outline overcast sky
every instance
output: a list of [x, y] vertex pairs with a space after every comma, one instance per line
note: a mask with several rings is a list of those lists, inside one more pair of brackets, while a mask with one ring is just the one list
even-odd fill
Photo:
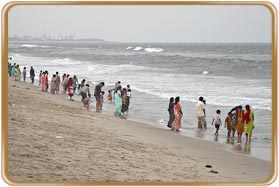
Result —
[[104, 6], [89, 5], [83, 6], [59, 6], [43, 5], [32, 6], [28, 5], [11, 7], [9, 14], [8, 21], [9, 37], [16, 35], [21, 36], [27, 35], [39, 37], [45, 33], [54, 35], [75, 33], [77, 38], [99, 38], [111, 41], [134, 42], [271, 42], [271, 14], [267, 7], [252, 5], [240, 5], [236, 6], [230, 5], [214, 5], [208, 6], [204, 5], [196, 6], [192, 5], [160, 6], [123, 6], [112, 6], [114, 5]]

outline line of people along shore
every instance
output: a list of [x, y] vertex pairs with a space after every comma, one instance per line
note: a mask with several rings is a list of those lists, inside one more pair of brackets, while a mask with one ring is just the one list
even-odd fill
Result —
[[[84, 78], [80, 84], [76, 75], [72, 77], [68, 74], [64, 73], [61, 79], [58, 71], [51, 77], [50, 89], [50, 93], [65, 95], [67, 92], [70, 101], [74, 101], [73, 97], [77, 90], [81, 97], [81, 101], [88, 111], [90, 103], [92, 103], [89, 85]], [[251, 110], [249, 105], [245, 105], [245, 110], [243, 110], [241, 105], [235, 107], [229, 111], [225, 121], [224, 127], [227, 128], [227, 139], [234, 138], [237, 131], [238, 140], [241, 140], [242, 134], [245, 133], [246, 137], [246, 143], [250, 144], [251, 140], [252, 132], [254, 128], [254, 112]], [[128, 113], [131, 95], [131, 89], [129, 84], [126, 88], [122, 88], [121, 81], [117, 81], [113, 89], [108, 89], [108, 94], [106, 98], [109, 103], [114, 103], [115, 105], [114, 116], [127, 116]], [[171, 97], [169, 103], [168, 112], [169, 110], [169, 120], [167, 126], [173, 131], [179, 131], [182, 125], [181, 121], [183, 116], [182, 108], [180, 102], [180, 97], [175, 98]], [[205, 110], [206, 100], [202, 97], [200, 97], [196, 105], [196, 112], [198, 123], [198, 129], [207, 129], [206, 113]], [[95, 86], [94, 95], [96, 102], [96, 112], [101, 112], [104, 100], [105, 92], [101, 90], [105, 83], [101, 82]], [[21, 81], [21, 71], [19, 65], [15, 63], [14, 64], [8, 63], [8, 75], [15, 77], [15, 81]], [[48, 92], [49, 87], [48, 80], [48, 71], [42, 71], [41, 69], [39, 76], [39, 84], [42, 92]], [[216, 127], [215, 136], [218, 136], [220, 126], [222, 126], [221, 111], [217, 109], [211, 124]], [[35, 71], [31, 65], [30, 74], [31, 83], [34, 84]], [[22, 74], [24, 83], [26, 79], [26, 67], [24, 67]], [[62, 87], [62, 91], [60, 93], [60, 86]]]
[[[89, 85], [84, 78], [79, 84], [77, 76], [75, 74], [72, 78], [69, 74], [64, 73], [61, 78], [58, 71], [54, 74], [53, 74], [49, 85], [48, 71], [43, 71], [41, 70], [39, 74], [39, 82], [38, 86], [40, 87], [42, 92], [49, 92], [52, 94], [57, 94], [64, 95], [68, 94], [70, 102], [75, 100], [73, 98], [75, 94], [81, 95], [81, 101], [88, 111], [89, 109], [89, 105], [93, 103]], [[122, 116], [124, 117], [128, 115], [129, 108], [131, 96], [131, 91], [130, 84], [122, 88], [121, 81], [117, 81], [114, 88], [108, 90], [108, 94], [105, 99], [105, 92], [101, 90], [105, 83], [101, 82], [95, 86], [94, 92], [94, 96], [96, 101], [96, 112], [101, 112], [103, 109], [103, 104], [105, 100], [109, 103], [114, 103], [115, 105], [114, 116]], [[10, 77], [14, 77], [16, 81], [20, 82], [22, 76], [24, 83], [26, 80], [26, 67], [24, 67], [22, 73], [19, 64], [14, 63], [14, 65], [8, 62], [8, 73]], [[30, 71], [30, 75], [31, 83], [34, 84], [35, 71], [32, 65]], [[62, 90], [59, 89], [62, 88]]]
[[[252, 132], [254, 128], [254, 112], [251, 110], [250, 105], [246, 105], [244, 111], [240, 105], [233, 108], [229, 111], [225, 120], [224, 128], [227, 128], [227, 139], [229, 140], [235, 137], [235, 133], [237, 132], [237, 137], [240, 141], [244, 132], [245, 133], [246, 139], [246, 143], [249, 144], [251, 143]], [[182, 125], [181, 123], [183, 115], [182, 108], [180, 103], [180, 97], [175, 98], [171, 97], [169, 101], [169, 105], [168, 109], [169, 115], [169, 120], [167, 124], [167, 127], [171, 128], [172, 131], [179, 131]], [[202, 129], [207, 130], [206, 112], [205, 110], [206, 100], [201, 96], [196, 104], [196, 113], [198, 124], [198, 129]], [[212, 127], [214, 125], [216, 130], [214, 134], [218, 137], [220, 126], [222, 126], [222, 122], [220, 114], [221, 114], [221, 110], [217, 109], [211, 123]]]

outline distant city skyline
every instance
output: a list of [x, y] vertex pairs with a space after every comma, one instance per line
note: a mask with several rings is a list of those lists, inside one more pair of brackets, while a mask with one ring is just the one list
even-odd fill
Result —
[[9, 37], [20, 36], [42, 37], [44, 33], [57, 36], [67, 34], [79, 39], [88, 38], [103, 39], [107, 41], [134, 42], [219, 42], [241, 42], [245, 43], [254, 42], [252, 43], [261, 42], [267, 43], [271, 42], [271, 14], [267, 8], [263, 6], [253, 5], [213, 5], [209, 6], [203, 5], [179, 5], [165, 6], [159, 5], [153, 6], [147, 5], [143, 6], [135, 5], [122, 5], [120, 6], [106, 5], [99, 6], [89, 5], [82, 6], [78, 5], [70, 6], [32, 5], [26, 5], [22, 6], [18, 5], [11, 8], [8, 16], [8, 30]]

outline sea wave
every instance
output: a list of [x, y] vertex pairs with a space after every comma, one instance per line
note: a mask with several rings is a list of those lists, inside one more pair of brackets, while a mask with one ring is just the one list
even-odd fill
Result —
[[[165, 50], [161, 48], [151, 47], [146, 47], [146, 48], [139, 46], [136, 47], [132, 50], [138, 51], [145, 50], [143, 51], [152, 53], [153, 52], [158, 53], [163, 51]], [[128, 50], [134, 48], [130, 46], [126, 48]]]
[[157, 48], [153, 47], [155, 48], [145, 48], [144, 50], [147, 52], [161, 52], [165, 50], [161, 48]]
[[49, 48], [52, 46], [35, 45], [29, 44], [22, 44], [21, 47], [30, 48]]
[[139, 51], [143, 49], [144, 48], [139, 46], [137, 47], [136, 47], [132, 50]]
[[60, 59], [62, 58], [57, 58], [55, 59], [50, 62], [55, 63], [62, 65], [60, 64], [65, 65], [76, 65], [81, 64], [81, 61], [78, 61], [72, 60], [68, 58]]

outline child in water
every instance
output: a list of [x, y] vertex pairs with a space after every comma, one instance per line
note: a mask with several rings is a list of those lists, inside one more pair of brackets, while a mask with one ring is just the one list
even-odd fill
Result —
[[213, 118], [212, 122], [212, 126], [214, 122], [216, 130], [215, 134], [217, 137], [218, 133], [219, 130], [221, 124], [222, 125], [220, 113], [222, 112], [218, 109], [216, 112], [216, 114]]
[[233, 127], [232, 122], [232, 113], [230, 112], [229, 111], [228, 115], [225, 120], [225, 127], [224, 125], [225, 129], [227, 127], [228, 132], [227, 135], [228, 140], [231, 136]]
[[100, 110], [102, 110], [102, 106], [104, 101], [104, 96], [105, 92], [103, 91], [101, 91], [100, 98]]
[[112, 95], [111, 90], [108, 90], [108, 94], [107, 99], [109, 102], [110, 104], [112, 101]]
[[89, 105], [91, 97], [91, 94], [88, 94], [88, 98], [87, 96], [84, 100], [83, 98], [82, 101], [84, 105], [84, 108], [85, 106], [88, 111], [89, 109]]

